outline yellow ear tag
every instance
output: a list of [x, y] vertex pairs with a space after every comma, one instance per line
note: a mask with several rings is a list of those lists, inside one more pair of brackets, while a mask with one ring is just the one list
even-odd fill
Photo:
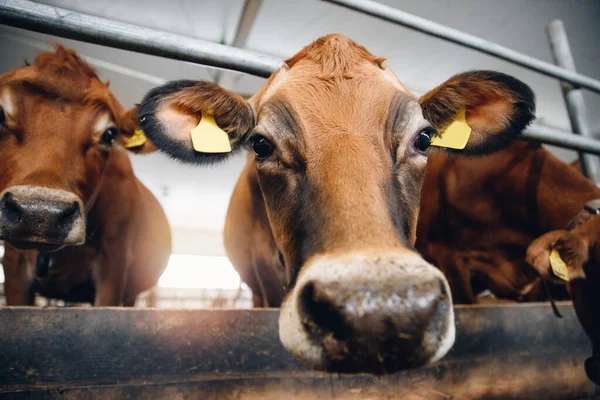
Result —
[[552, 249], [549, 258], [549, 262], [553, 272], [555, 276], [565, 281], [569, 281], [567, 265], [562, 259], [559, 253], [556, 249]]
[[140, 129], [136, 129], [133, 134], [127, 141], [124, 146], [127, 148], [134, 148], [139, 147], [145, 144], [147, 140], [146, 136], [145, 136], [143, 131]]
[[449, 148], [460, 150], [464, 149], [468, 141], [472, 131], [471, 127], [467, 124], [465, 116], [465, 110], [461, 110], [458, 114], [453, 122], [438, 136], [433, 137], [431, 143], [433, 146]]
[[193, 145], [195, 151], [206, 153], [224, 153], [231, 152], [231, 146], [228, 135], [225, 131], [218, 127], [213, 117], [203, 113], [199, 124], [191, 130], [191, 137]]

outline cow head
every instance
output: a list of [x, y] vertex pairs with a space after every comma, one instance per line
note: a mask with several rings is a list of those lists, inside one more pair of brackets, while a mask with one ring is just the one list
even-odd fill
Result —
[[0, 175], [0, 238], [18, 248], [34, 248], [42, 250], [55, 250], [63, 246], [83, 244], [86, 236], [86, 211], [90, 208], [99, 189], [103, 172], [118, 142], [134, 134], [137, 118], [136, 109], [127, 113], [110, 92], [107, 84], [100, 81], [94, 70], [73, 51], [57, 45], [55, 52], [40, 53], [34, 64], [8, 72], [0, 77]]
[[315, 41], [286, 62], [249, 101], [208, 82], [176, 81], [150, 91], [140, 106], [141, 125], [156, 146], [178, 160], [203, 165], [223, 160], [227, 155], [194, 152], [189, 132], [197, 125], [203, 112], [213, 115], [218, 125], [227, 132], [234, 152], [247, 147], [253, 154], [271, 228], [285, 262], [290, 288], [280, 314], [280, 338], [287, 349], [313, 367], [330, 371], [383, 373], [422, 365], [442, 358], [453, 344], [455, 332], [453, 310], [447, 281], [438, 269], [427, 263], [414, 249], [420, 193], [431, 139], [464, 110], [472, 132], [464, 153], [482, 154], [503, 148], [531, 121], [534, 104], [533, 93], [523, 82], [496, 72], [471, 72], [458, 75], [418, 99], [383, 64], [382, 60], [342, 35], [330, 35]]
[[575, 227], [571, 230], [557, 230], [548, 232], [532, 242], [527, 251], [526, 259], [540, 274], [544, 278], [557, 283], [564, 283], [553, 271], [550, 262], [551, 251], [555, 249], [565, 263], [568, 277], [567, 289], [571, 297], [576, 314], [585, 332], [591, 340], [593, 355], [585, 361], [585, 368], [588, 376], [595, 384], [600, 385], [600, 310], [598, 306], [600, 302], [600, 262], [600, 242], [598, 238], [598, 224], [600, 216], [587, 213], [579, 213], [583, 215], [579, 221], [577, 217], [571, 222]]

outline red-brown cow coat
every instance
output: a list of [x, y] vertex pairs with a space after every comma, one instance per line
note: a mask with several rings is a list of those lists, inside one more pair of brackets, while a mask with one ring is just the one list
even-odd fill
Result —
[[[3, 230], [5, 252], [3, 263], [5, 278], [5, 292], [8, 305], [33, 305], [35, 293], [74, 302], [88, 302], [102, 306], [133, 305], [139, 293], [154, 286], [167, 265], [171, 250], [170, 228], [164, 212], [157, 200], [135, 176], [128, 154], [122, 145], [137, 127], [137, 112], [135, 108], [128, 112], [116, 100], [104, 82], [100, 81], [94, 70], [73, 51], [56, 45], [56, 52], [41, 52], [34, 64], [19, 68], [0, 76], [0, 167], [0, 193], [3, 197], [2, 226], [10, 217], [12, 233]], [[78, 218], [85, 230], [78, 232], [77, 243], [59, 243], [60, 237], [49, 242], [40, 226], [47, 226], [43, 219], [32, 219], [25, 228], [20, 228], [24, 223], [14, 215], [23, 211], [13, 198], [15, 189], [38, 202], [38, 208], [53, 207], [40, 193], [60, 193], [75, 200]], [[36, 259], [40, 248], [50, 256], [43, 274], [36, 273]], [[155, 150], [152, 144], [148, 142], [132, 150], [138, 154]], [[28, 194], [21, 188], [31, 188], [39, 194]], [[103, 142], [107, 136], [111, 142]]]

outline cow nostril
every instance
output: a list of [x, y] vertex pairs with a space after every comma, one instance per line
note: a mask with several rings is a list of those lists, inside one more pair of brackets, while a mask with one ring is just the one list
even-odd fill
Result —
[[19, 205], [11, 192], [7, 192], [4, 196], [0, 202], [0, 210], [2, 211], [3, 219], [7, 221], [14, 222], [20, 222], [22, 218], [23, 210], [21, 206]]
[[74, 201], [71, 205], [67, 207], [62, 211], [58, 217], [57, 223], [62, 226], [70, 227], [75, 221], [75, 220], [81, 216], [80, 206], [78, 202]]
[[450, 298], [442, 281], [440, 279], [439, 284], [439, 291], [435, 297], [431, 301], [429, 305], [429, 310], [425, 313], [424, 319], [427, 323], [429, 332], [438, 336], [447, 330], [447, 320], [446, 316], [450, 310], [451, 305]]
[[597, 385], [600, 385], [600, 355], [594, 355], [587, 359], [584, 364], [585, 370], [587, 375], [589, 379]]
[[299, 296], [299, 305], [303, 323], [305, 327], [311, 331], [319, 330], [333, 333], [334, 339], [343, 340], [347, 336], [349, 328], [346, 325], [342, 312], [330, 296], [332, 296], [326, 290], [320, 289], [315, 282], [307, 282], [304, 286]]

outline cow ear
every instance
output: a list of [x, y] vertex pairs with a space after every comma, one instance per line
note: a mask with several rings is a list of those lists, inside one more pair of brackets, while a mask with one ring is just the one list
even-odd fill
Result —
[[[499, 72], [489, 71], [471, 71], [454, 76], [446, 82], [422, 96], [419, 101], [425, 118], [434, 126], [441, 135], [431, 141], [434, 146], [438, 138], [438, 146], [447, 147], [450, 152], [458, 152], [466, 154], [485, 154], [500, 150], [512, 142], [534, 118], [535, 106], [535, 96], [529, 86], [517, 79]], [[456, 136], [462, 136], [463, 140]]]
[[158, 150], [150, 140], [145, 135], [138, 124], [139, 119], [138, 116], [138, 107], [136, 106], [125, 113], [121, 118], [119, 125], [119, 129], [120, 133], [119, 138], [119, 143], [132, 153], [141, 154], [145, 154], [154, 152]]
[[[165, 152], [175, 159], [190, 163], [207, 164], [220, 161], [241, 148], [248, 133], [253, 129], [255, 122], [253, 109], [247, 101], [240, 96], [230, 92], [213, 83], [200, 81], [181, 80], [167, 83], [150, 91], [139, 105], [139, 124], [146, 135], [158, 149]], [[192, 142], [192, 129], [198, 134]]]

